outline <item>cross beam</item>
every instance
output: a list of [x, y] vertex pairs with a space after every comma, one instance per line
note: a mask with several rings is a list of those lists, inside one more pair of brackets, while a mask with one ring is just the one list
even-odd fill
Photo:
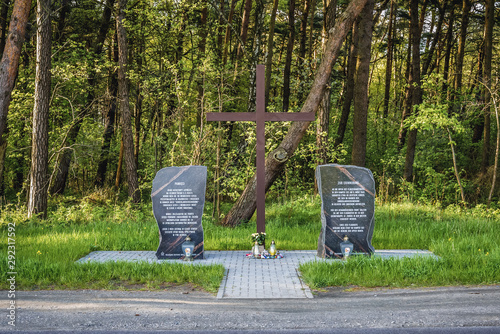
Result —
[[265, 121], [313, 121], [315, 118], [315, 113], [290, 113], [286, 112], [282, 113], [269, 113], [265, 112], [265, 65], [257, 65], [256, 70], [256, 112], [242, 112], [234, 113], [230, 112], [216, 113], [207, 113], [207, 121], [252, 121], [256, 122], [256, 140], [257, 138], [256, 149], [257, 156], [256, 163], [256, 187], [257, 219], [257, 232], [265, 232]]

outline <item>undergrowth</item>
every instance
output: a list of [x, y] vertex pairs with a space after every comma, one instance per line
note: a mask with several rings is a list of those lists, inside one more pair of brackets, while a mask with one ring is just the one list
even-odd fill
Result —
[[[76, 260], [95, 250], [156, 250], [158, 246], [158, 228], [149, 202], [137, 206], [127, 203], [79, 201], [69, 200], [52, 201], [47, 219], [26, 219], [25, 209], [4, 205], [0, 218], [0, 232], [7, 241], [9, 223], [15, 224], [15, 255], [18, 289], [74, 289], [87, 288], [114, 289], [136, 284], [148, 289], [164, 288], [166, 283], [184, 284], [191, 283], [210, 291], [216, 291], [222, 278], [224, 270], [222, 266], [183, 266], [176, 264], [118, 263], [96, 264], [75, 264]], [[419, 259], [383, 260], [377, 258], [355, 257], [343, 262], [328, 261], [303, 264], [300, 269], [304, 279], [312, 288], [337, 285], [388, 286], [479, 284], [500, 284], [500, 210], [477, 206], [468, 210], [458, 206], [441, 207], [434, 205], [420, 205], [405, 202], [376, 205], [375, 226], [372, 243], [375, 249], [430, 249], [440, 260]], [[280, 250], [316, 249], [321, 224], [319, 197], [303, 196], [275, 203], [269, 202], [266, 209], [266, 229], [268, 241], [275, 240]], [[203, 218], [205, 250], [251, 250], [250, 236], [255, 230], [255, 219], [234, 228], [221, 227], [211, 216], [212, 204], [207, 202]], [[6, 289], [8, 266], [6, 242], [1, 245], [4, 256], [0, 263], [1, 289]]]

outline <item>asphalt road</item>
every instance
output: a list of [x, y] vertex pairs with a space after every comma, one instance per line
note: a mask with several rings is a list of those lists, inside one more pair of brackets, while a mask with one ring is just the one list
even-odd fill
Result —
[[[218, 330], [210, 331], [197, 330], [177, 331], [96, 331], [98, 334], [128, 334], [137, 332], [143, 334], [195, 334], [199, 333], [222, 334], [237, 334], [241, 333], [250, 334], [273, 334], [277, 333], [282, 334], [398, 334], [402, 333], [407, 334], [498, 334], [500, 331], [500, 327], [476, 327], [458, 328], [449, 327], [445, 328], [398, 328], [368, 329], [363, 328], [359, 329], [332, 329], [310, 330], [289, 330], [257, 331], [253, 330], [239, 331], [222, 331]], [[94, 331], [57, 331], [56, 334], [74, 334], [94, 332]], [[29, 334], [37, 334], [46, 333], [46, 331], [15, 331], [16, 333]], [[13, 333], [8, 331], [4, 332], [0, 331], [0, 334], [5, 334]]]
[[[248, 333], [259, 332], [273, 333], [279, 330], [283, 333], [449, 333], [500, 333], [500, 286], [480, 287], [459, 287], [361, 291], [347, 292], [340, 289], [332, 289], [317, 293], [314, 299], [293, 299], [245, 300], [227, 299], [217, 300], [214, 295], [194, 290], [185, 286], [163, 291], [46, 291], [16, 292], [16, 327], [9, 326], [7, 316], [1, 316], [0, 332], [23, 331], [23, 332], [58, 331], [71, 333], [97, 331], [119, 333], [126, 331], [149, 333], [160, 331], [213, 331], [217, 333], [233, 333], [244, 330]], [[7, 291], [0, 291], [1, 309], [8, 315]]]

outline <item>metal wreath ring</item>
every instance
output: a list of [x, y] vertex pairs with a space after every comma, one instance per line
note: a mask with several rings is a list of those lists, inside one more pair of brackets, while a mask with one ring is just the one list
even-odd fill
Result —
[[281, 163], [287, 161], [288, 159], [288, 154], [286, 150], [280, 147], [273, 152], [273, 158], [277, 161]]

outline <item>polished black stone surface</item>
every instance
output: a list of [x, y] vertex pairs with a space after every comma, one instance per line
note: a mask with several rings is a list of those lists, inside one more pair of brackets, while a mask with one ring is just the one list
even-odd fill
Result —
[[204, 239], [202, 223], [202, 217], [205, 199], [206, 182], [207, 174], [207, 167], [203, 166], [184, 166], [182, 167], [169, 167], [161, 169], [154, 177], [151, 197], [152, 197], [153, 212], [159, 228], [160, 240], [158, 249], [156, 255], [158, 259], [180, 259], [184, 257], [181, 246], [188, 234], [196, 245], [192, 255], [196, 259], [203, 259], [204, 255]]
[[332, 164], [318, 166], [316, 170], [316, 177], [322, 202], [321, 211], [322, 228], [318, 243], [318, 256], [325, 258], [342, 258], [340, 244], [346, 235], [353, 244], [353, 253], [360, 253], [371, 254], [375, 251], [371, 243], [374, 225], [375, 182], [370, 169], [354, 166], [347, 166]]

